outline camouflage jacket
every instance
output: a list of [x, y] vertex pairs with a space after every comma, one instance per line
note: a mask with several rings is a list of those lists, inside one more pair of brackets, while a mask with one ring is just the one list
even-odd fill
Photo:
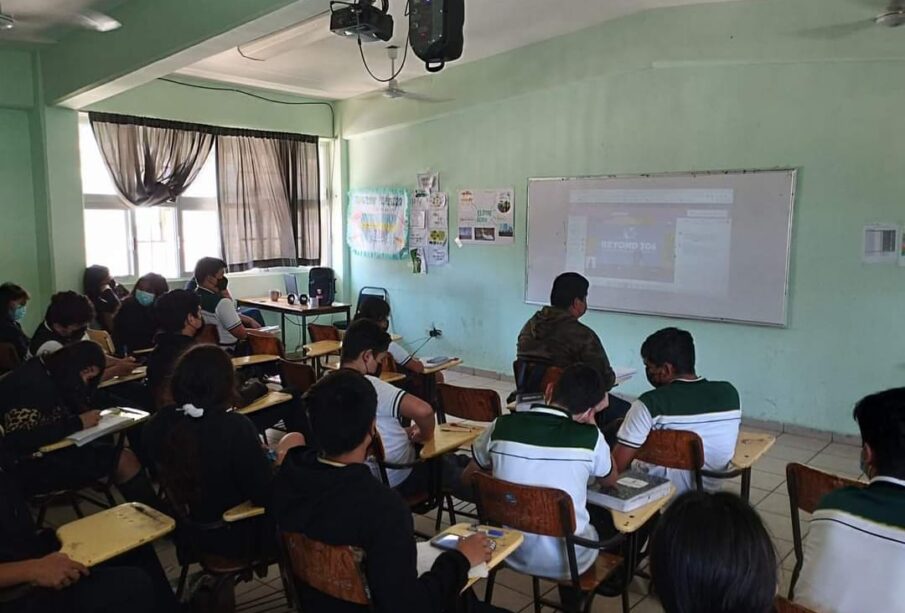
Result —
[[601, 341], [593, 330], [580, 322], [566, 310], [548, 306], [538, 311], [523, 327], [518, 337], [517, 358], [550, 362], [552, 366], [564, 368], [576, 363], [585, 363], [597, 370], [611, 385], [615, 376]]

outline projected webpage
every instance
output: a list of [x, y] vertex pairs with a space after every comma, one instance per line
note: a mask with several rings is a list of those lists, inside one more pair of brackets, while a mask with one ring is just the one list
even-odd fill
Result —
[[567, 269], [581, 272], [590, 280], [592, 287], [644, 289], [680, 294], [703, 296], [727, 296], [729, 289], [733, 193], [732, 189], [590, 189], [571, 191], [567, 229]]

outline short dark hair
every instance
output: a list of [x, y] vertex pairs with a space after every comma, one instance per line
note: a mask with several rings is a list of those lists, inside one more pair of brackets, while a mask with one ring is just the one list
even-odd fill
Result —
[[172, 397], [178, 406], [191, 404], [206, 411], [225, 411], [233, 406], [237, 398], [234, 369], [228, 354], [216, 345], [198, 345], [187, 350], [176, 363], [171, 380]]
[[30, 295], [25, 289], [18, 285], [10, 282], [5, 282], [0, 287], [0, 312], [1, 310], [0, 316], [4, 316], [9, 309], [10, 303], [24, 298], [26, 300], [30, 299]]
[[50, 325], [70, 326], [76, 324], [89, 324], [95, 316], [94, 308], [90, 300], [85, 296], [70, 290], [54, 294], [45, 314], [45, 321]]
[[110, 276], [110, 272], [108, 267], [100, 265], [93, 265], [86, 268], [83, 275], [83, 289], [85, 293], [89, 298], [93, 299], [99, 296], [101, 284], [106, 278]]
[[377, 296], [364, 296], [359, 304], [354, 319], [368, 319], [374, 321], [381, 321], [389, 318], [391, 310], [389, 303]]
[[106, 356], [100, 345], [92, 341], [82, 340], [65, 346], [54, 352], [43, 357], [46, 368], [56, 379], [65, 379], [67, 375], [74, 375], [90, 367], [96, 367], [100, 370], [99, 379], [106, 367]]
[[734, 494], [726, 492], [712, 493], [689, 491], [674, 501], [661, 517], [650, 546], [650, 567], [653, 584], [666, 613], [687, 613], [698, 611], [713, 613], [771, 613], [778, 583], [779, 561], [769, 535], [758, 515], [749, 504]]
[[565, 309], [571, 307], [575, 299], [586, 300], [589, 288], [589, 281], [583, 276], [578, 273], [572, 272], [565, 272], [556, 277], [553, 284], [550, 296], [550, 302], [552, 306]]
[[341, 369], [324, 377], [309, 389], [303, 397], [315, 443], [320, 450], [329, 455], [338, 455], [355, 449], [370, 431], [376, 414], [377, 398], [374, 386], [361, 374], [349, 369]]
[[169, 287], [165, 277], [157, 273], [147, 273], [138, 279], [133, 289], [132, 294], [134, 295], [140, 284], [144, 284], [148, 286], [150, 292], [159, 297], [169, 291]]
[[391, 340], [391, 336], [375, 322], [367, 319], [359, 319], [351, 324], [343, 337], [341, 353], [341, 363], [347, 363], [357, 360], [365, 351], [370, 350], [376, 354], [388, 351]]
[[671, 364], [678, 373], [693, 373], [695, 368], [695, 350], [693, 338], [689, 332], [673, 327], [669, 327], [660, 330], [647, 337], [641, 348], [641, 357], [654, 365], [661, 366], [667, 363]]
[[210, 257], [203, 257], [197, 261], [194, 271], [194, 277], [197, 283], [200, 284], [209, 276], [216, 276], [220, 270], [227, 268], [226, 262], [220, 258]]
[[185, 325], [186, 319], [190, 314], [199, 315], [200, 299], [196, 293], [180, 289], [176, 289], [168, 292], [158, 298], [155, 304], [155, 312], [161, 329], [166, 332], [175, 333], [181, 332]]
[[551, 402], [566, 409], [573, 414], [578, 415], [599, 404], [612, 386], [607, 386], [603, 377], [599, 372], [588, 365], [581, 363], [568, 366], [562, 373], [553, 390]]
[[853, 415], [859, 426], [863, 442], [869, 445], [874, 454], [875, 466], [879, 474], [901, 479], [905, 478], [905, 386], [887, 390], [866, 396], [855, 405]]

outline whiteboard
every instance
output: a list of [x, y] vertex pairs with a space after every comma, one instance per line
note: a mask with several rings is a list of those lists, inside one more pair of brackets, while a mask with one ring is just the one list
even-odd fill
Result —
[[796, 170], [703, 172], [651, 175], [529, 179], [525, 300], [529, 303], [548, 304], [553, 278], [565, 271], [579, 272], [591, 281], [587, 307], [599, 310], [782, 326], [787, 324], [789, 268]]

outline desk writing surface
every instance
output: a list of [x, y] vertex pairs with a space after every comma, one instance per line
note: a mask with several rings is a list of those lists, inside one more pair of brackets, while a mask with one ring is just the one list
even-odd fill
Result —
[[[497, 530], [505, 533], [500, 537], [492, 537], [496, 543], [496, 547], [491, 555], [491, 559], [487, 564], [488, 570], [492, 570], [498, 566], [521, 545], [524, 540], [524, 535], [519, 531], [511, 529], [480, 525], [477, 529], [482, 530]], [[468, 523], [459, 523], [444, 530], [441, 534], [454, 534], [458, 536], [465, 537], [472, 535], [475, 531], [471, 530], [472, 524]], [[480, 579], [470, 577], [463, 591], [467, 589]]]
[[292, 400], [292, 395], [287, 393], [275, 391], [270, 391], [265, 395], [246, 406], [237, 409], [237, 413], [248, 415]]
[[772, 447], [776, 440], [775, 436], [768, 434], [753, 433], [740, 431], [738, 437], [735, 453], [732, 460], [732, 465], [738, 468], [746, 469], [751, 467], [758, 460]]
[[141, 503], [125, 503], [64, 525], [57, 530], [57, 535], [62, 545], [61, 552], [89, 567], [106, 561], [159, 538], [175, 530], [175, 520]]
[[230, 523], [253, 517], [256, 517], [265, 514], [265, 508], [255, 505], [249, 500], [229, 509], [224, 512], [222, 517], [224, 521]]
[[297, 303], [292, 305], [289, 304], [285, 296], [281, 296], [278, 301], [273, 301], [268, 297], [242, 298], [236, 300], [237, 304], [251, 305], [266, 309], [285, 312], [291, 314], [302, 314], [308, 316], [323, 314], [339, 313], [351, 308], [351, 305], [345, 303], [335, 302], [328, 306], [322, 306], [314, 307]]
[[98, 387], [100, 388], [104, 388], [128, 382], [141, 380], [145, 378], [147, 369], [145, 366], [138, 366], [129, 374], [115, 377], [101, 382]]
[[319, 341], [303, 345], [306, 351], [305, 356], [307, 358], [316, 358], [334, 354], [339, 354], [341, 349], [341, 341], [328, 340], [326, 341]]
[[458, 358], [453, 358], [453, 359], [442, 364], [434, 366], [429, 365], [427, 362], [424, 362], [424, 369], [423, 374], [430, 375], [455, 367], [461, 364], [462, 360]]
[[258, 354], [248, 356], [231, 358], [234, 368], [239, 368], [256, 365], [279, 361], [280, 357], [276, 355]]
[[674, 485], [670, 484], [669, 489], [669, 493], [665, 496], [649, 503], [632, 511], [626, 512], [621, 512], [609, 509], [615, 526], [618, 531], [624, 534], [628, 534], [638, 530], [659, 511], [665, 507], [675, 494], [676, 490]]
[[[121, 424], [119, 427], [110, 430], [105, 436], [116, 434], [148, 419], [150, 414], [144, 411], [132, 409], [113, 408], [106, 411], [119, 411], [118, 415], [122, 415], [132, 418], [131, 422]], [[41, 453], [50, 453], [62, 449], [74, 446], [75, 442], [67, 438], [63, 438], [57, 442], [42, 446], [37, 450]]]
[[430, 459], [454, 451], [463, 445], [471, 444], [486, 428], [475, 426], [464, 426], [456, 424], [440, 424], [435, 427], [433, 439], [426, 442], [420, 451], [420, 457], [425, 460]]

